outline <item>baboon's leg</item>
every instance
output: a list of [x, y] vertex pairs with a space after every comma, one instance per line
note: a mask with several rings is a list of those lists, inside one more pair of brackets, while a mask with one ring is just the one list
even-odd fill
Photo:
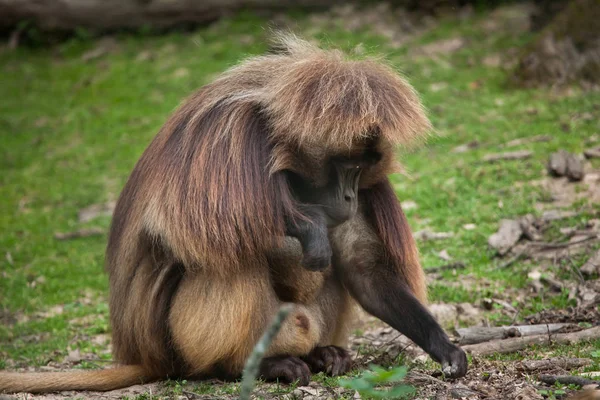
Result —
[[[173, 300], [169, 322], [175, 346], [188, 366], [189, 375], [198, 375], [209, 374], [219, 371], [235, 376], [239, 376], [252, 349], [272, 319], [281, 303], [272, 289], [268, 274], [268, 268], [260, 266], [242, 271], [225, 279], [201, 273], [184, 277]], [[297, 357], [308, 354], [317, 344], [320, 336], [320, 317], [314, 315], [306, 306], [297, 306], [284, 323], [281, 330], [269, 349], [261, 370], [265, 379], [279, 379], [291, 381], [298, 379], [303, 383], [307, 383], [310, 377], [308, 366]]]
[[305, 305], [315, 303], [316, 298], [321, 293], [324, 283], [328, 276], [332, 273], [331, 268], [328, 268], [323, 271], [311, 271], [302, 266], [303, 252], [300, 242], [295, 238], [286, 236], [281, 247], [272, 249], [269, 255], [269, 263], [272, 286], [277, 296], [281, 301], [301, 304]]
[[180, 372], [177, 368], [179, 364], [175, 359], [167, 323], [172, 298], [183, 275], [183, 266], [148, 255], [139, 259], [136, 267], [136, 271], [125, 288], [112, 288], [111, 293], [111, 319], [113, 330], [113, 353], [116, 360], [124, 364], [141, 364], [151, 376], [157, 376], [176, 375]]
[[334, 376], [346, 373], [352, 367], [352, 360], [346, 348], [350, 329], [354, 314], [355, 302], [335, 275], [330, 274], [326, 279], [322, 288], [314, 303], [309, 305], [309, 310], [318, 309], [313, 315], [320, 317], [319, 321], [321, 325], [321, 337], [317, 346], [303, 359], [310, 367], [313, 372], [323, 371]]
[[318, 346], [303, 358], [315, 372], [324, 371], [333, 375], [343, 374], [351, 367], [351, 359], [347, 351], [343, 349], [346, 345], [348, 337], [348, 333], [355, 303], [338, 278], [328, 269], [322, 272], [310, 271], [301, 265], [302, 249], [296, 238], [287, 237], [282, 247], [274, 250], [270, 256], [270, 269], [272, 284], [276, 294], [282, 301], [304, 304], [314, 320], [320, 327], [320, 336], [318, 342]]

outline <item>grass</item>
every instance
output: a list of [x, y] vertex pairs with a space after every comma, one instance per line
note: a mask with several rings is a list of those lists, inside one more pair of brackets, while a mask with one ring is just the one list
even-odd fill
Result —
[[[96, 345], [93, 339], [110, 331], [106, 301], [108, 282], [102, 268], [106, 235], [58, 242], [53, 233], [71, 231], [87, 225], [108, 228], [110, 220], [105, 216], [83, 225], [77, 222], [78, 209], [116, 199], [135, 163], [162, 124], [182, 99], [245, 56], [264, 52], [267, 20], [244, 12], [197, 31], [156, 36], [120, 36], [105, 55], [85, 61], [82, 56], [99, 45], [99, 41], [75, 38], [52, 48], [4, 50], [0, 54], [0, 72], [4, 78], [0, 87], [0, 222], [0, 307], [0, 367], [20, 365], [39, 366], [67, 355], [70, 348], [95, 353], [109, 360], [105, 345]], [[392, 48], [387, 40], [368, 31], [349, 32], [340, 25], [314, 35], [330, 44], [350, 49], [361, 43], [368, 53], [382, 53], [405, 74], [420, 93], [438, 133], [424, 148], [399, 154], [411, 176], [396, 175], [391, 178], [400, 199], [414, 201], [418, 207], [406, 211], [412, 228], [455, 233], [450, 239], [419, 243], [425, 268], [443, 264], [437, 255], [442, 249], [468, 266], [457, 275], [445, 271], [444, 281], [460, 283], [462, 274], [470, 274], [477, 280], [492, 282], [491, 286], [460, 287], [436, 283], [431, 288], [432, 301], [475, 303], [507, 288], [525, 287], [530, 266], [522, 261], [502, 270], [487, 247], [487, 237], [497, 229], [499, 219], [539, 212], [534, 205], [548, 200], [548, 195], [535, 186], [521, 183], [544, 178], [544, 164], [550, 153], [560, 148], [581, 153], [585, 140], [599, 131], [600, 93], [580, 91], [523, 90], [507, 87], [507, 72], [482, 62], [487, 55], [504, 54], [532, 39], [528, 33], [500, 29], [491, 33], [484, 30], [486, 16], [477, 14], [465, 20], [449, 17], [400, 48]], [[491, 164], [480, 161], [485, 154], [508, 150], [503, 145], [510, 140], [544, 134], [553, 136], [550, 142], [524, 144], [516, 149], [533, 150], [532, 159]], [[414, 50], [449, 37], [464, 37], [467, 45], [455, 52], [426, 58]], [[568, 306], [565, 293], [530, 298], [530, 303], [519, 304], [522, 315], [548, 308]], [[575, 205], [581, 214], [561, 224], [582, 223], [594, 217], [600, 209]], [[300, 12], [293, 14], [300, 31], [308, 29], [311, 20]], [[465, 153], [451, 152], [454, 147], [476, 140], [480, 146]], [[475, 229], [465, 230], [464, 224], [475, 224]], [[73, 323], [91, 315], [87, 322]], [[211, 390], [199, 385], [195, 391]], [[595, 118], [579, 118], [587, 113]]]

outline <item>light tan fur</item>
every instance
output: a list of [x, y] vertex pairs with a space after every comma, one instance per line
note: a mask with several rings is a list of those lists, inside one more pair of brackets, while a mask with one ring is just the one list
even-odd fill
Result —
[[287, 236], [284, 240], [283, 245], [272, 250], [269, 254], [269, 263], [271, 279], [273, 287], [279, 299], [283, 301], [304, 304], [310, 304], [314, 302], [317, 296], [321, 291], [326, 279], [331, 276], [332, 270], [330, 266], [323, 271], [310, 271], [301, 266], [302, 257], [302, 249], [299, 241], [295, 238]]
[[101, 370], [70, 372], [32, 373], [0, 373], [0, 386], [1, 392], [48, 392], [66, 390], [82, 390], [105, 391], [121, 387], [130, 386], [143, 383], [147, 381], [146, 373], [142, 367], [137, 365], [119, 366], [119, 367]]
[[[190, 374], [199, 375], [209, 373], [216, 365], [231, 374], [238, 374], [242, 371], [244, 364], [254, 345], [278, 309], [280, 302], [269, 283], [268, 271], [257, 270], [252, 273], [241, 273], [226, 279], [215, 277], [207, 280], [205, 276], [199, 275], [183, 281], [172, 303], [172, 308], [177, 313], [171, 313], [170, 322], [174, 343], [188, 365]], [[304, 306], [298, 305], [284, 324], [281, 330], [269, 349], [269, 355], [306, 355], [319, 342], [321, 329], [319, 309], [309, 310]]]
[[[223, 372], [239, 376], [247, 356], [283, 300], [299, 303], [270, 349], [269, 355], [306, 355], [314, 346], [345, 345], [354, 302], [336, 274], [307, 272], [295, 261], [269, 262], [269, 254], [282, 245], [285, 234], [284, 215], [295, 215], [295, 205], [281, 172], [291, 170], [319, 186], [327, 180], [325, 165], [331, 156], [361, 154], [367, 141], [374, 139], [382, 161], [363, 171], [359, 188], [381, 195], [372, 201], [383, 211], [363, 210], [353, 232], [332, 236], [333, 251], [345, 261], [364, 255], [373, 262], [384, 256], [405, 278], [407, 285], [422, 302], [426, 301], [424, 281], [415, 246], [397, 200], [386, 188], [387, 174], [395, 169], [394, 146], [409, 144], [423, 136], [431, 127], [415, 91], [392, 68], [374, 60], [348, 60], [341, 52], [322, 50], [291, 35], [278, 37], [279, 52], [248, 59], [195, 93], [171, 116], [140, 159], [125, 186], [115, 210], [106, 255], [106, 266], [110, 279], [110, 303], [114, 359], [125, 366], [110, 370], [57, 374], [0, 374], [0, 391], [46, 391], [66, 389], [109, 390], [139, 382], [141, 378], [157, 379], [169, 376], [192, 376]], [[289, 299], [282, 299], [282, 286], [298, 291]]]

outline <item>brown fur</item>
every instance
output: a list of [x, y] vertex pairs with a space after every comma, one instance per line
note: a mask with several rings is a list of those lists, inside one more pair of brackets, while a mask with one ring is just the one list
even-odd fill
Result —
[[283, 246], [275, 249], [269, 255], [269, 263], [272, 285], [278, 298], [283, 301], [304, 304], [308, 304], [312, 303], [320, 292], [326, 280], [331, 274], [331, 268], [329, 267], [323, 271], [311, 271], [301, 266], [302, 256], [302, 249], [298, 240], [291, 237], [286, 237], [284, 241]]
[[364, 191], [364, 203], [370, 204], [366, 211], [366, 218], [370, 220], [377, 237], [381, 240], [385, 259], [384, 264], [391, 264], [401, 273], [403, 279], [418, 299], [423, 303], [427, 304], [427, 291], [424, 273], [420, 264], [418, 251], [408, 223], [389, 181], [385, 180]]
[[[304, 355], [317, 345], [344, 345], [353, 302], [336, 274], [300, 271], [298, 263], [269, 264], [268, 254], [282, 245], [285, 233], [284, 216], [298, 216], [282, 170], [290, 169], [318, 185], [326, 182], [325, 165], [331, 156], [358, 154], [372, 141], [383, 158], [377, 165], [362, 172], [360, 184], [371, 204], [360, 217], [367, 220], [368, 238], [400, 272], [417, 297], [425, 302], [424, 280], [408, 225], [386, 177], [395, 167], [393, 146], [410, 144], [431, 128], [414, 90], [390, 68], [373, 60], [350, 61], [337, 51], [324, 51], [292, 36], [279, 37], [281, 52], [249, 59], [192, 95], [168, 120], [138, 162], [122, 192], [115, 210], [106, 255], [106, 267], [110, 277], [110, 306], [115, 361], [127, 365], [122, 377], [106, 370], [81, 374], [48, 374], [49, 380], [22, 374], [15, 384], [7, 383], [7, 374], [0, 374], [0, 391], [41, 391], [71, 388], [106, 390], [128, 385], [143, 376], [150, 378], [202, 375], [219, 371], [238, 376], [249, 353], [283, 299], [299, 304], [270, 348], [269, 355]], [[284, 299], [285, 287], [296, 290]], [[340, 243], [337, 252], [350, 250]]]

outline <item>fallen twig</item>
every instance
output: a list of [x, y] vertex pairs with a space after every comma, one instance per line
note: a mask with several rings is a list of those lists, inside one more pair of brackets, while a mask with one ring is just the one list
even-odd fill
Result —
[[593, 234], [593, 235], [577, 240], [570, 242], [563, 243], [543, 242], [532, 242], [528, 243], [528, 245], [542, 248], [539, 250], [557, 249], [566, 248], [575, 245], [583, 243], [594, 239], [598, 239], [598, 234]]
[[529, 143], [542, 142], [547, 142], [553, 140], [552, 136], [548, 135], [536, 135], [536, 136], [520, 138], [512, 140], [508, 142], [503, 146], [508, 147], [513, 147]]
[[483, 393], [473, 390], [466, 386], [461, 384], [457, 384], [450, 389], [450, 397], [452, 398], [456, 398], [460, 399], [465, 398], [475, 398], [473, 397], [479, 398], [482, 394]]
[[567, 370], [583, 367], [591, 364], [592, 360], [584, 358], [565, 358], [560, 357], [556, 358], [552, 358], [543, 360], [526, 360], [517, 365], [517, 369], [530, 372], [537, 371], [542, 371], [560, 368]]
[[513, 160], [526, 159], [531, 157], [533, 153], [527, 150], [522, 150], [518, 151], [500, 153], [488, 154], [483, 157], [483, 161], [488, 162], [494, 162], [504, 160]]
[[182, 393], [189, 399], [202, 399], [207, 398], [203, 396], [194, 392], [183, 390], [182, 389]]
[[524, 250], [519, 252], [509, 259], [503, 263], [498, 266], [498, 269], [503, 269], [507, 268], [516, 262], [524, 258], [527, 258], [528, 256]]
[[435, 273], [447, 270], [459, 269], [463, 269], [467, 267], [466, 266], [463, 262], [456, 262], [448, 264], [447, 264], [435, 267], [425, 269], [427, 273]]
[[532, 344], [571, 343], [576, 343], [580, 341], [600, 338], [600, 326], [599, 326], [577, 332], [547, 335], [548, 334], [523, 337], [519, 337], [500, 340], [494, 340], [487, 342], [462, 346], [463, 350], [469, 353], [479, 355], [489, 355], [497, 353], [501, 354], [515, 352], [523, 349]]
[[544, 212], [543, 213], [541, 218], [543, 222], [548, 222], [556, 220], [570, 218], [578, 215], [578, 213], [574, 211], [554, 210], [549, 210]]
[[67, 240], [77, 238], [81, 238], [95, 236], [103, 235], [106, 231], [104, 229], [97, 227], [91, 228], [83, 228], [75, 231], [62, 233], [57, 231], [54, 235], [54, 238], [58, 240]]
[[410, 371], [407, 375], [405, 380], [410, 383], [421, 385], [438, 385], [444, 387], [449, 387], [449, 384], [441, 380], [429, 375], [414, 371]]
[[569, 375], [547, 375], [543, 374], [538, 376], [538, 379], [542, 382], [549, 385], [553, 385], [557, 382], [561, 384], [568, 385], [575, 384], [573, 385], [583, 386], [593, 384], [600, 384], [600, 381], [593, 380], [577, 376]]
[[490, 327], [480, 327], [460, 328], [456, 330], [459, 336], [459, 344], [470, 345], [494, 340], [529, 336], [544, 335], [558, 332], [563, 329], [570, 326], [574, 326], [573, 324], [563, 323], [556, 323], [554, 324], [522, 325], [518, 326]]
[[413, 237], [417, 240], [421, 240], [425, 241], [430, 240], [440, 240], [450, 238], [454, 236], [454, 232], [433, 232], [429, 230], [425, 229], [426, 230], [422, 230], [415, 232], [414, 231]]

